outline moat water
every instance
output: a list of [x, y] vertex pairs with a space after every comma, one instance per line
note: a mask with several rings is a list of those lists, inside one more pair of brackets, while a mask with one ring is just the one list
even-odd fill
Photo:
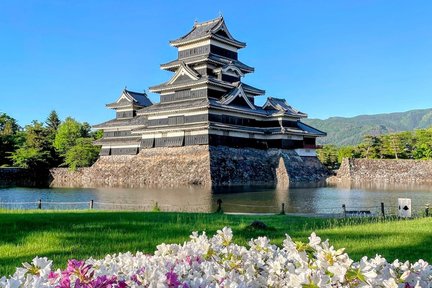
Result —
[[34, 209], [38, 207], [38, 200], [42, 199], [42, 209], [88, 209], [92, 199], [94, 209], [113, 210], [139, 210], [150, 211], [157, 205], [161, 211], [208, 212], [214, 212], [217, 208], [217, 200], [221, 199], [224, 212], [255, 213], [279, 213], [284, 202], [286, 213], [329, 214], [342, 213], [342, 204], [345, 204], [348, 210], [368, 210], [372, 213], [379, 213], [381, 202], [385, 204], [385, 210], [392, 213], [396, 211], [398, 198], [412, 198], [413, 211], [424, 211], [425, 204], [432, 203], [432, 186], [410, 186], [368, 185], [355, 187], [312, 187], [281, 189], [272, 187], [258, 187], [248, 186], [211, 189], [198, 187], [163, 189], [150, 188], [142, 189], [104, 188], [94, 189], [72, 188], [48, 188], [44, 189], [26, 188], [0, 188], [0, 208], [15, 209]]

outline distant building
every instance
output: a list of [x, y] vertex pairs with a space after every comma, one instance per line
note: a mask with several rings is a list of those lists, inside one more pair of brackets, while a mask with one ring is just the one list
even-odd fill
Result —
[[316, 138], [326, 134], [301, 122], [307, 115], [293, 108], [283, 99], [269, 97], [262, 107], [255, 104], [255, 98], [262, 95], [266, 92], [241, 81], [246, 74], [254, 72], [254, 68], [247, 65], [238, 60], [238, 50], [245, 47], [246, 43], [236, 40], [227, 29], [223, 16], [213, 20], [201, 23], [195, 23], [191, 31], [182, 37], [169, 43], [178, 49], [178, 59], [161, 65], [161, 68], [175, 73], [166, 83], [150, 87], [150, 91], [160, 94], [160, 103], [152, 103], [145, 93], [132, 92], [125, 89], [117, 100], [106, 107], [116, 110], [116, 119], [93, 126], [104, 131], [103, 137], [95, 143], [102, 146], [101, 156], [113, 155], [136, 154], [141, 150], [156, 147], [170, 147], [194, 145], [202, 145], [238, 147], [295, 149], [300, 156], [315, 156]]

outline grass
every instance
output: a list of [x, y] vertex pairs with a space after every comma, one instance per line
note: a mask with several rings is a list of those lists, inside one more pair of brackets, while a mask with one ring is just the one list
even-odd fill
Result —
[[[349, 219], [319, 219], [278, 215], [272, 216], [246, 216], [215, 214], [130, 212], [72, 211], [0, 211], [0, 275], [9, 275], [23, 262], [31, 261], [34, 256], [46, 256], [54, 261], [57, 267], [64, 267], [68, 258], [83, 259], [92, 256], [96, 258], [102, 257], [109, 253], [142, 251], [151, 254], [159, 243], [181, 243], [187, 240], [192, 231], [205, 231], [210, 235], [224, 226], [233, 227], [235, 243], [245, 244], [252, 238], [265, 234], [276, 244], [281, 244], [287, 232], [295, 240], [306, 241], [311, 232], [315, 231], [321, 238], [328, 239], [336, 248], [345, 247], [350, 256], [357, 260], [365, 255], [370, 257], [380, 254], [391, 260], [397, 259], [414, 261], [420, 258], [432, 262], [432, 218], [423, 218], [411, 220]], [[253, 220], [259, 220], [274, 228], [273, 230], [261, 231], [246, 229]]]

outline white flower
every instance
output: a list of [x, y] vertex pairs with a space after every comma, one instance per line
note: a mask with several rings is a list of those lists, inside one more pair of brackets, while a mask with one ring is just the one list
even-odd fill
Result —
[[[432, 266], [422, 260], [413, 263], [396, 261], [389, 263], [379, 255], [371, 259], [364, 257], [358, 262], [354, 262], [342, 249], [337, 250], [326, 241], [322, 242], [320, 237], [313, 233], [309, 238], [309, 243], [294, 243], [287, 234], [282, 247], [273, 246], [267, 237], [259, 237], [250, 241], [249, 248], [232, 243], [233, 238], [232, 229], [225, 227], [209, 238], [203, 233], [193, 232], [189, 241], [182, 244], [160, 244], [153, 255], [146, 255], [140, 252], [133, 254], [129, 252], [109, 255], [99, 260], [91, 258], [87, 259], [84, 265], [90, 265], [91, 271], [85, 277], [115, 276], [118, 281], [123, 281], [130, 287], [163, 287], [174, 286], [203, 287], [299, 287], [313, 285], [320, 287], [406, 287], [432, 287]], [[55, 287], [66, 274], [59, 270], [51, 271], [52, 262], [46, 258], [36, 257], [30, 264], [26, 263], [11, 276], [0, 278], [0, 288], [8, 287], [38, 287], [42, 288]], [[78, 277], [74, 275], [70, 276], [71, 286]]]

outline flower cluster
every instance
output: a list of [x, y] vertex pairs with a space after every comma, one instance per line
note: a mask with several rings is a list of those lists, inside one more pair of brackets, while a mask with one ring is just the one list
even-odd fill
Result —
[[370, 259], [363, 257], [359, 262], [355, 262], [341, 249], [337, 250], [326, 241], [323, 241], [313, 233], [309, 238], [309, 243], [295, 242], [287, 235], [281, 247], [270, 244], [269, 238], [261, 237], [249, 241], [249, 248], [232, 243], [232, 232], [230, 228], [224, 228], [211, 238], [203, 234], [193, 233], [190, 240], [182, 245], [174, 244], [160, 244], [153, 255], [127, 253], [115, 255], [107, 255], [104, 259], [96, 260], [91, 258], [84, 261], [70, 260], [65, 270], [52, 270], [52, 261], [45, 258], [35, 258], [30, 264], [26, 263], [11, 276], [0, 278], [0, 287], [80, 287], [84, 288], [97, 287], [183, 287], [325, 287], [432, 287], [432, 266], [421, 260], [415, 263], [394, 261], [390, 263], [380, 256]]

